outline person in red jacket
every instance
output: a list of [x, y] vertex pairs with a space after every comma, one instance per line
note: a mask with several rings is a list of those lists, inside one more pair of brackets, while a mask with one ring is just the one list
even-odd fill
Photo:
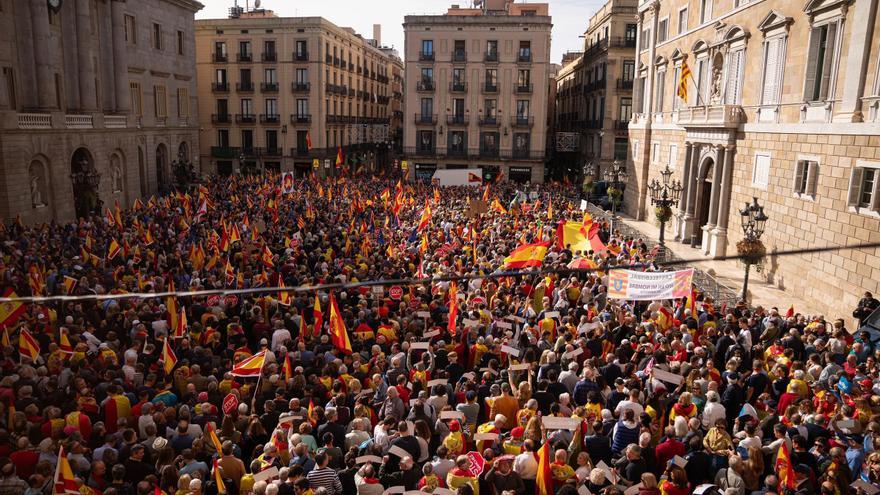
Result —
[[665, 440], [657, 445], [655, 449], [655, 455], [658, 467], [664, 466], [677, 455], [682, 457], [686, 454], [686, 449], [684, 444], [675, 438], [675, 429], [671, 426], [667, 426], [664, 431], [665, 436]]

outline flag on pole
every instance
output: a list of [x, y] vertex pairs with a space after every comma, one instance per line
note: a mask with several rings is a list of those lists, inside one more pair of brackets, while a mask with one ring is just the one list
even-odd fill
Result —
[[448, 296], [449, 294], [449, 309], [447, 327], [448, 330], [453, 337], [456, 335], [456, 327], [458, 312], [457, 283], [453, 281], [454, 282], [450, 282]]
[[537, 455], [538, 461], [538, 467], [536, 477], [536, 487], [538, 495], [553, 495], [554, 491], [553, 484], [553, 478], [551, 468], [551, 461], [550, 442], [544, 442]]
[[185, 336], [185, 332], [188, 326], [186, 314], [185, 310], [182, 306], [180, 309], [179, 315], [176, 321], [176, 325], [173, 331], [173, 338], [182, 338]]
[[312, 142], [311, 138], [310, 131], [307, 131], [306, 140], [307, 150], [310, 151], [312, 150]]
[[341, 147], [342, 146], [339, 146], [337, 152], [335, 163], [337, 167], [342, 165], [344, 161], [343, 154]]
[[309, 406], [307, 412], [307, 420], [314, 426], [316, 425], [317, 421], [315, 418], [314, 413], [314, 403], [312, 399], [310, 399]]
[[789, 309], [787, 311], [785, 316], [787, 317], [785, 318], [790, 318], [794, 316], [795, 314], [794, 306], [792, 304]]
[[79, 489], [67, 456], [62, 445], [59, 451], [54, 480], [54, 486], [53, 495], [63, 495], [67, 494], [76, 495], [80, 494]]
[[331, 341], [336, 348], [349, 355], [353, 352], [346, 327], [333, 294], [331, 292], [330, 297], [330, 314], [329, 318]]
[[110, 243], [108, 248], [107, 259], [110, 260], [114, 259], [121, 251], [121, 247], [118, 242], [113, 238]]
[[[26, 311], [25, 305], [20, 301], [13, 301], [0, 304], [0, 325], [9, 326], [13, 325]], [[7, 298], [15, 299], [19, 297], [12, 288], [8, 288], [3, 292], [3, 297]]]
[[31, 360], [35, 362], [39, 356], [40, 352], [40, 348], [38, 343], [27, 329], [22, 328], [19, 337], [19, 352], [21, 356], [30, 358]]
[[430, 223], [432, 216], [430, 205], [426, 198], [425, 205], [417, 228], [417, 232], [422, 232]]
[[686, 61], [683, 61], [682, 64], [680, 75], [678, 83], [677, 95], [687, 104], [688, 98], [688, 90], [687, 79], [692, 77], [692, 73]]
[[793, 467], [787, 441], [783, 441], [778, 451], [775, 465], [775, 469], [779, 480], [779, 492], [781, 493], [786, 489], [795, 489], [797, 486]]
[[511, 253], [504, 261], [504, 269], [516, 269], [530, 267], [540, 267], [547, 252], [550, 244], [549, 240], [541, 243], [524, 244], [517, 247]]
[[11, 344], [8, 331], [8, 328], [4, 325], [2, 329], [2, 342], [0, 342], [1, 343], [3, 348], [9, 347]]
[[162, 359], [166, 375], [170, 375], [177, 362], [177, 358], [170, 345], [170, 339], [166, 338], [164, 341], [162, 353]]
[[64, 276], [62, 283], [64, 290], [65, 295], [73, 294], [75, 290], [78, 283], [78, 279], [68, 276]]
[[265, 362], [266, 351], [265, 350], [241, 361], [232, 368], [231, 373], [233, 376], [242, 377], [255, 377], [260, 375]]
[[206, 430], [208, 434], [210, 440], [215, 449], [218, 454], [218, 456], [222, 456], [222, 445], [216, 433], [213, 423], [209, 422], [206, 425]]
[[313, 317], [314, 321], [313, 330], [313, 336], [317, 337], [320, 335], [323, 324], [323, 315], [320, 304], [320, 298], [316, 293], [315, 300], [313, 310]]
[[218, 494], [226, 494], [227, 492], [220, 470], [217, 457], [213, 461], [213, 471], [215, 479], [216, 485], [216, 489]]
[[290, 355], [289, 354], [285, 356], [283, 367], [283, 372], [285, 377], [285, 381], [290, 380], [293, 376], [293, 371], [294, 369]]
[[60, 330], [59, 347], [60, 352], [67, 354], [73, 354], [74, 350], [70, 342], [67, 329], [62, 327]]

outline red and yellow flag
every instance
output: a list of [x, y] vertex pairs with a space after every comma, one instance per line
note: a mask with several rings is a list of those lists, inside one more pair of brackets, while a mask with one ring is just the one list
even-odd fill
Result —
[[514, 249], [509, 256], [505, 258], [504, 269], [516, 269], [530, 267], [538, 267], [542, 266], [543, 260], [547, 253], [550, 244], [549, 240], [544, 242], [521, 245]]
[[685, 309], [690, 310], [691, 316], [695, 318], [698, 318], [697, 306], [696, 301], [697, 295], [696, 290], [692, 289], [690, 296], [686, 299]]
[[321, 332], [323, 324], [323, 315], [320, 304], [320, 298], [316, 293], [315, 300], [313, 310], [313, 317], [314, 321], [313, 330], [313, 336], [318, 337]]
[[[290, 306], [292, 301], [290, 292], [282, 290], [279, 294], [279, 304], [286, 306]], [[285, 286], [283, 280], [279, 276], [279, 287], [284, 290]]]
[[329, 319], [331, 340], [333, 345], [347, 355], [352, 353], [352, 348], [346, 327], [334, 296], [331, 292], [330, 297], [330, 315]]
[[538, 468], [536, 476], [536, 484], [537, 494], [542, 495], [553, 495], [554, 491], [553, 484], [553, 479], [551, 467], [552, 462], [549, 442], [545, 442], [537, 453], [538, 461]]
[[215, 479], [216, 485], [216, 489], [219, 494], [226, 494], [227, 492], [220, 470], [217, 457], [213, 461], [213, 471]]
[[312, 148], [312, 142], [311, 138], [310, 131], [307, 131], [306, 140], [307, 150], [309, 150], [309, 152]]
[[314, 415], [314, 403], [312, 399], [310, 399], [309, 405], [307, 411], [307, 419], [313, 426], [316, 425], [317, 421]]
[[779, 492], [781, 493], [786, 489], [795, 489], [797, 485], [796, 482], [794, 469], [791, 461], [790, 454], [787, 442], [783, 441], [778, 451], [775, 468], [779, 481]]
[[107, 259], [110, 260], [114, 259], [121, 251], [121, 247], [118, 242], [113, 238], [110, 243], [108, 248]]
[[162, 356], [163, 365], [166, 375], [170, 375], [176, 364], [178, 360], [170, 345], [170, 339], [166, 338], [163, 345]]
[[344, 160], [342, 151], [341, 147], [342, 146], [338, 147], [335, 163], [337, 167], [342, 165]]
[[[0, 304], [0, 325], [8, 327], [12, 325], [25, 313], [26, 309], [25, 305], [20, 301], [11, 301]], [[12, 288], [8, 288], [3, 292], [3, 297], [6, 298], [15, 299], [19, 297]]]
[[294, 368], [293, 367], [291, 358], [289, 354], [285, 356], [283, 367], [283, 372], [285, 377], [285, 381], [289, 381], [293, 376], [293, 372]]
[[216, 451], [218, 455], [222, 455], [222, 445], [216, 433], [214, 426], [210, 421], [206, 425], [206, 430], [208, 434], [210, 440]]
[[59, 451], [54, 480], [54, 484], [53, 495], [63, 495], [67, 494], [76, 495], [80, 494], [79, 488], [75, 478], [67, 456], [62, 445]]
[[26, 357], [35, 362], [39, 356], [40, 352], [40, 348], [38, 343], [27, 329], [22, 328], [19, 337], [19, 352], [22, 357]]
[[426, 198], [425, 205], [417, 228], [417, 232], [422, 232], [430, 223], [432, 216], [430, 205]]
[[69, 295], [74, 292], [78, 283], [78, 279], [68, 276], [64, 276], [62, 283], [64, 290], [65, 295]]
[[8, 328], [4, 325], [2, 328], [2, 336], [0, 336], [0, 344], [4, 348], [9, 347], [11, 344], [9, 336]]
[[458, 312], [457, 283], [453, 281], [454, 282], [450, 282], [448, 294], [449, 298], [449, 308], [447, 328], [450, 333], [453, 337], [456, 335], [456, 327]]
[[231, 373], [233, 376], [242, 377], [255, 377], [260, 375], [265, 362], [266, 351], [264, 350], [248, 358], [241, 361], [232, 368]]
[[73, 354], [74, 350], [70, 342], [67, 329], [61, 327], [60, 331], [59, 344], [59, 349], [61, 353], [68, 354]]

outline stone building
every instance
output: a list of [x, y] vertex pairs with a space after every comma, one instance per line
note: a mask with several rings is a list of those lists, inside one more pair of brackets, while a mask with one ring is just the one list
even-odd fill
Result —
[[[880, 39], [877, 22], [877, 0], [713, 0], [641, 1], [639, 8], [635, 111], [629, 129], [633, 166], [624, 204], [638, 218], [654, 218], [646, 185], [667, 165], [686, 186], [673, 223], [675, 240], [694, 246], [694, 253], [712, 257], [735, 254], [737, 242], [742, 239], [740, 209], [755, 196], [770, 218], [763, 239], [768, 255], [764, 277], [806, 299], [808, 307], [826, 311], [829, 316], [845, 315], [863, 291], [880, 289], [880, 254], [877, 249], [855, 249], [783, 257], [772, 254], [779, 251], [880, 241], [880, 76]], [[679, 75], [686, 64], [694, 76], [687, 81], [687, 102], [678, 96]]]
[[506, 179], [522, 182], [541, 182], [544, 178], [549, 61], [551, 20], [547, 3], [515, 3], [511, 0], [487, 0], [477, 8], [450, 7], [445, 15], [405, 16], [405, 84], [404, 153], [411, 162], [416, 179], [429, 179], [437, 168], [482, 168], [484, 178], [491, 179], [501, 172]]
[[381, 48], [381, 40], [366, 39], [349, 28], [337, 26], [325, 19], [317, 17], [279, 17], [269, 10], [258, 9], [245, 11], [239, 7], [232, 10], [229, 18], [196, 21], [196, 47], [201, 123], [202, 162], [207, 169], [223, 174], [269, 170], [293, 171], [300, 177], [317, 168], [319, 175], [335, 174], [337, 150], [342, 149], [345, 168], [357, 169], [389, 166], [394, 137], [400, 133], [393, 127], [393, 102], [400, 109], [402, 95], [394, 92], [395, 74], [401, 75], [403, 63], [393, 50]]
[[0, 218], [20, 217], [26, 223], [70, 220], [97, 210], [102, 205], [129, 205], [137, 198], [163, 191], [172, 184], [172, 164], [180, 156], [197, 166], [198, 140], [195, 95], [193, 16], [203, 5], [194, 0], [159, 0], [117, 1], [67, 0], [54, 10], [46, 0], [0, 0]]

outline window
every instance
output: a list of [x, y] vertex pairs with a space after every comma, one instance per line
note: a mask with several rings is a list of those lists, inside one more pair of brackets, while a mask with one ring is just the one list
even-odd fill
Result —
[[265, 136], [266, 140], [266, 149], [269, 150], [273, 150], [273, 151], [278, 149], [278, 131], [274, 129], [269, 129], [271, 130], [266, 130]]
[[252, 116], [254, 112], [253, 111], [253, 101], [249, 98], [245, 98], [240, 100], [241, 112], [242, 115]]
[[295, 47], [295, 52], [297, 59], [301, 60], [307, 57], [307, 42], [304, 40], [297, 40]]
[[513, 133], [513, 152], [521, 156], [528, 154], [529, 150], [530, 134], [528, 133]]
[[498, 149], [499, 135], [497, 132], [482, 132], [480, 135], [481, 150], [484, 152], [493, 153], [497, 153]]
[[227, 70], [225, 69], [217, 69], [215, 72], [215, 82], [219, 84], [226, 84], [227, 82]]
[[678, 144], [670, 144], [669, 148], [668, 167], [674, 170], [676, 165], [678, 148]]
[[496, 116], [497, 106], [497, 100], [493, 99], [486, 99], [484, 103], [484, 113], [486, 118], [494, 120]]
[[422, 54], [428, 56], [432, 56], [433, 54], [433, 40], [422, 40]]
[[177, 93], [177, 111], [178, 117], [189, 117], [189, 101], [188, 88], [178, 88]]
[[785, 63], [784, 64], [786, 40], [786, 37], [777, 37], [765, 41], [764, 47], [763, 87], [762, 92], [761, 103], [765, 105], [778, 104]]
[[696, 100], [694, 104], [698, 106], [706, 105], [707, 98], [706, 97], [709, 85], [709, 62], [707, 57], [702, 57], [697, 60], [697, 85], [696, 83], [697, 91]]
[[464, 117], [465, 113], [465, 100], [462, 98], [454, 98], [452, 106], [452, 112], [453, 116], [460, 119]]
[[675, 66], [674, 69], [672, 83], [672, 93], [673, 111], [682, 108], [682, 101], [678, 94], [679, 90], [680, 77], [681, 73], [681, 66]]
[[227, 46], [225, 42], [219, 41], [215, 43], [214, 52], [215, 56], [215, 60], [219, 61], [226, 60], [227, 56]]
[[298, 130], [296, 134], [297, 152], [301, 154], [304, 154], [308, 152], [308, 130]]
[[264, 69], [264, 82], [268, 84], [273, 84], [277, 83], [276, 68]]
[[276, 50], [276, 44], [275, 40], [265, 40], [264, 45], [263, 52], [267, 61], [275, 60]]
[[242, 61], [250, 61], [252, 56], [251, 45], [251, 41], [239, 41], [239, 56]]
[[217, 135], [217, 146], [223, 148], [229, 148], [229, 129], [219, 129]]
[[465, 68], [454, 68], [452, 73], [452, 77], [453, 85], [458, 88], [463, 86], [465, 81]]
[[614, 145], [614, 160], [618, 160], [625, 161], [627, 158], [628, 146], [628, 142], [627, 138], [615, 138]]
[[433, 114], [433, 98], [421, 98], [420, 104], [421, 114], [423, 119], [427, 118], [430, 119]]
[[769, 153], [762, 153], [760, 152], [755, 155], [754, 167], [752, 181], [752, 186], [757, 188], [766, 189], [769, 183], [769, 175], [771, 164], [771, 157]]
[[834, 96], [829, 93], [829, 87], [832, 82], [832, 75], [836, 66], [836, 43], [839, 20], [822, 26], [812, 27], [808, 54], [804, 100], [812, 102], [823, 101]]
[[516, 107], [516, 116], [518, 120], [528, 119], [530, 112], [529, 113], [530, 108], [530, 104], [529, 100], [517, 100]]
[[623, 81], [631, 82], [634, 78], [635, 70], [635, 60], [624, 60], [622, 70], [622, 77]]
[[486, 85], [491, 87], [497, 86], [497, 69], [486, 69]]
[[520, 41], [519, 46], [519, 52], [518, 56], [520, 61], [530, 61], [532, 56], [531, 51], [531, 46], [530, 41]]
[[798, 159], [795, 165], [795, 178], [793, 188], [793, 192], [798, 196], [815, 196], [819, 170], [817, 161], [808, 159]]
[[421, 80], [422, 84], [428, 86], [433, 84], [433, 68], [421, 68]]
[[179, 55], [183, 55], [184, 53], [184, 32], [179, 30], [177, 32], [177, 51]]
[[295, 80], [297, 84], [308, 84], [308, 69], [302, 68], [297, 68], [295, 75]]
[[242, 130], [241, 139], [241, 144], [243, 149], [248, 150], [252, 150], [254, 146], [253, 131], [248, 129], [249, 130]]
[[137, 43], [136, 24], [134, 16], [125, 14], [124, 17], [124, 34], [126, 42], [132, 45], [136, 45]]
[[452, 154], [456, 154], [461, 155], [466, 153], [466, 131], [450, 131], [448, 139], [448, 151]]
[[466, 49], [465, 40], [454, 40], [452, 61], [466, 61]]
[[727, 80], [725, 94], [725, 102], [730, 105], [739, 104], [741, 100], [742, 90], [743, 65], [744, 61], [744, 49], [739, 49], [728, 54]]
[[497, 61], [498, 55], [498, 40], [488, 40], [487, 43], [486, 56], [487, 60], [491, 61], [493, 60]]
[[420, 130], [418, 134], [418, 147], [419, 151], [424, 152], [434, 152], [434, 132], [431, 130]]
[[162, 36], [161, 25], [157, 23], [154, 23], [152, 33], [152, 45], [154, 49], [161, 50], [162, 48]]
[[632, 113], [632, 97], [621, 97], [619, 105], [619, 120], [624, 121], [629, 121], [631, 117]]
[[277, 99], [271, 98], [265, 100], [265, 114], [269, 116], [278, 116], [278, 108]]
[[848, 206], [859, 209], [863, 208], [876, 212], [880, 211], [880, 164], [860, 162], [857, 166], [852, 169], [850, 181], [850, 186], [848, 200]]
[[678, 34], [681, 34], [687, 31], [688, 27], [688, 7], [683, 7], [685, 8], [680, 9], [678, 13]]
[[143, 116], [143, 103], [141, 86], [139, 82], [135, 82], [131, 81], [130, 84], [130, 96], [132, 107], [133, 113], [137, 116]]
[[298, 116], [305, 116], [309, 115], [308, 99], [296, 99], [296, 111]]
[[628, 46], [635, 46], [636, 39], [637, 35], [637, 24], [626, 24], [625, 31], [625, 44]]
[[660, 149], [660, 143], [653, 143], [652, 148], [651, 161], [656, 163], [659, 159]]
[[711, 20], [712, 16], [712, 0], [699, 0], [700, 4], [700, 24], [703, 24]]
[[669, 19], [668, 18], [661, 19], [658, 24], [658, 30], [657, 37], [658, 35], [657, 43], [662, 43], [667, 40]]
[[641, 45], [641, 51], [645, 51], [649, 49], [648, 48], [650, 44], [649, 39], [650, 41], [650, 32], [651, 32], [649, 28], [645, 28], [642, 32], [641, 37], [642, 40], [644, 40], [642, 44]]
[[252, 84], [251, 69], [240, 69], [240, 81], [243, 86], [249, 86]]
[[225, 116], [229, 114], [228, 107], [228, 99], [217, 99], [216, 104], [217, 114], [221, 116]]
[[659, 113], [663, 111], [663, 99], [665, 91], [665, 77], [666, 71], [662, 70], [656, 72], [655, 93], [655, 113]]

